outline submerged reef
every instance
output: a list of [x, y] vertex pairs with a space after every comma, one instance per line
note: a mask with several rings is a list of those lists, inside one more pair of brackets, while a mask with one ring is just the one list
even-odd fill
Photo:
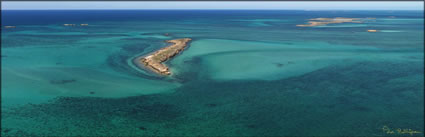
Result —
[[77, 81], [74, 79], [66, 79], [64, 80], [50, 80], [50, 83], [53, 84], [65, 84], [75, 82]]
[[[295, 77], [272, 81], [234, 81], [228, 82], [199, 79], [191, 81], [169, 94], [157, 94], [120, 98], [78, 97], [59, 97], [45, 103], [37, 104], [29, 104], [2, 109], [2, 117], [5, 122], [14, 122], [23, 119], [31, 122], [22, 122], [22, 126], [11, 126], [6, 124], [2, 129], [2, 136], [146, 136], [268, 136], [308, 136], [315, 135], [324, 136], [328, 135], [341, 136], [353, 135], [364, 136], [378, 135], [383, 136], [389, 135], [382, 132], [382, 127], [387, 126], [391, 128], [406, 127], [416, 131], [423, 126], [423, 67], [421, 62], [359, 62], [351, 64], [342, 64], [328, 67]], [[333, 111], [327, 114], [323, 111]], [[423, 136], [423, 133], [414, 135]]]

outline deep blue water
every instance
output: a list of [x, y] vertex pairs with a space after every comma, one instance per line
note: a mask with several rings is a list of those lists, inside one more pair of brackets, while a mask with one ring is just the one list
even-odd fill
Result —
[[288, 10], [283, 11], [277, 10], [2, 10], [2, 25], [43, 25], [63, 23], [81, 22], [104, 21], [150, 21], [173, 20], [196, 19], [218, 20], [227, 19], [256, 17], [256, 19], [266, 18], [304, 18], [327, 17], [334, 17], [342, 15], [346, 17], [364, 17], [369, 15], [373, 15], [373, 17], [387, 17], [393, 15], [403, 18], [423, 18], [423, 11], [310, 11]]

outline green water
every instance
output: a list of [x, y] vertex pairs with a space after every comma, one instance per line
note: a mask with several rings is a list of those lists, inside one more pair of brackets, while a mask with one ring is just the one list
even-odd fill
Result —
[[[424, 86], [423, 13], [388, 12], [364, 13], [355, 11], [342, 13], [303, 11], [131, 11], [81, 11], [81, 15], [70, 11], [61, 11], [54, 14], [47, 11], [15, 13], [5, 17], [3, 24], [18, 26], [13, 29], [2, 29], [1, 73], [2, 83], [2, 135], [13, 136], [132, 136], [136, 135], [157, 136], [312, 136], [411, 136], [407, 134], [390, 134], [383, 132], [382, 127], [409, 129], [421, 132], [414, 136], [423, 136]], [[193, 38], [190, 45], [184, 52], [166, 63], [171, 68], [172, 76], [163, 77], [138, 68], [131, 60], [166, 46], [165, 40], [185, 37]], [[375, 21], [361, 24], [347, 23], [316, 27], [296, 27], [297, 24], [305, 24], [306, 20], [314, 17], [377, 17]], [[46, 16], [51, 22], [24, 22], [20, 19], [31, 14], [35, 16]], [[88, 23], [89, 26], [65, 27], [64, 23]], [[381, 30], [375, 33], [366, 32], [367, 28]], [[70, 20], [61, 16], [78, 14]]]

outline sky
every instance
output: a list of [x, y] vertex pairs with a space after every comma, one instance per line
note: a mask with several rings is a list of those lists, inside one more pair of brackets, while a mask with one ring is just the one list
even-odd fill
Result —
[[186, 1], [172, 2], [136, 1], [128, 1], [124, 2], [112, 1], [109, 2], [105, 1], [96, 2], [92, 1], [91, 2], [77, 1], [45, 1], [31, 2], [27, 1], [15, 2], [8, 1], [6, 2], [1, 2], [1, 10], [37, 10], [60, 9], [65, 10], [88, 9], [262, 9], [285, 10], [424, 10], [424, 1], [418, 1], [414, 2], [412, 1], [406, 2], [396, 1], [374, 2], [348, 1], [332, 2], [321, 1], [319, 2], [308, 1], [300, 2], [285, 1], [271, 2], [273, 1], [265, 2], [256, 1], [252, 2], [244, 1], [221, 2], [217, 1], [202, 2]]

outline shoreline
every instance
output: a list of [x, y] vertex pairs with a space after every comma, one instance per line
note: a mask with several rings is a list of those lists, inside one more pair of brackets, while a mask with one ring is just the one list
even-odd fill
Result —
[[183, 39], [166, 40], [165, 42], [169, 43], [173, 43], [172, 45], [165, 47], [151, 53], [144, 55], [142, 55], [133, 59], [133, 63], [136, 64], [137, 67], [142, 68], [146, 68], [151, 71], [164, 76], [169, 75], [172, 73], [169, 71], [169, 67], [164, 64], [162, 64], [166, 61], [167, 61], [183, 51], [188, 45], [187, 43], [191, 41], [193, 39], [187, 38], [181, 38]]

